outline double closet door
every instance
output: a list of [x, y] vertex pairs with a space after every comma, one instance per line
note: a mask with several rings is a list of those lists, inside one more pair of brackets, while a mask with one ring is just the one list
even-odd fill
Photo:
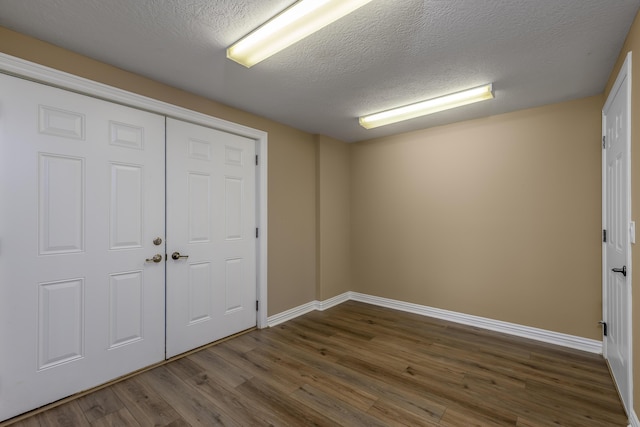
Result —
[[0, 421], [97, 385], [256, 325], [255, 177], [255, 141], [227, 133], [0, 74]]

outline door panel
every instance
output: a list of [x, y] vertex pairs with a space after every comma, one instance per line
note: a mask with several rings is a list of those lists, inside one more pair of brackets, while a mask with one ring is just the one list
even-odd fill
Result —
[[[255, 140], [172, 119], [167, 119], [167, 248], [169, 255], [167, 267], [167, 358], [257, 325], [256, 312], [255, 163]], [[175, 252], [189, 257], [174, 259], [170, 255]]]
[[0, 420], [10, 417], [99, 384], [164, 359], [164, 263], [144, 262], [156, 253], [165, 254], [164, 245], [154, 246], [151, 240], [164, 235], [164, 117], [4, 75], [0, 76], [0, 283]]
[[[605, 196], [605, 228], [607, 232], [607, 241], [604, 245], [604, 318], [607, 324], [607, 334], [604, 338], [605, 356], [608, 361], [617, 386], [626, 408], [631, 408], [630, 359], [631, 352], [630, 345], [631, 287], [629, 279], [630, 270], [629, 259], [629, 226], [630, 222], [629, 197], [629, 117], [627, 83], [627, 78], [611, 93], [604, 112], [605, 148], [604, 154], [605, 160], [604, 182]], [[613, 268], [620, 269], [624, 266], [626, 273], [614, 272]]]

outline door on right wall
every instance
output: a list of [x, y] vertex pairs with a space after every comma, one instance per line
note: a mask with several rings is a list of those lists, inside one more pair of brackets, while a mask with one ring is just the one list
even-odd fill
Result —
[[167, 137], [167, 169], [166, 176], [167, 198], [167, 281], [166, 285], [167, 299], [166, 353], [168, 358], [247, 329], [256, 326], [256, 265], [255, 140], [178, 120], [168, 118], [166, 127]]
[[631, 57], [629, 53], [603, 109], [603, 220], [606, 237], [603, 246], [603, 316], [606, 324], [604, 340], [604, 353], [628, 414], [632, 408], [631, 373], [631, 278], [630, 257], [630, 88], [630, 69]]

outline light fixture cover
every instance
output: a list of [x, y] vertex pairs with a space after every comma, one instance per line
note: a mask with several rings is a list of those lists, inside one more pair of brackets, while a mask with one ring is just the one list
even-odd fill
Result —
[[482, 86], [443, 96], [415, 103], [380, 112], [360, 117], [359, 122], [362, 127], [369, 129], [402, 121], [466, 105], [484, 100], [493, 99], [494, 97], [492, 84], [488, 84]]
[[364, 5], [372, 0], [300, 0], [231, 46], [227, 50], [227, 57], [248, 68], [315, 32]]

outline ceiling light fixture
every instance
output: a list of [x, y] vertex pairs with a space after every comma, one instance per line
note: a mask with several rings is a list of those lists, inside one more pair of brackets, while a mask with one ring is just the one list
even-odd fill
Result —
[[372, 0], [300, 0], [231, 46], [227, 50], [227, 57], [248, 68], [271, 56], [355, 10]]
[[394, 123], [462, 106], [484, 100], [493, 99], [494, 97], [492, 84], [486, 85], [439, 97], [364, 116], [359, 117], [359, 122], [362, 127], [369, 129]]

